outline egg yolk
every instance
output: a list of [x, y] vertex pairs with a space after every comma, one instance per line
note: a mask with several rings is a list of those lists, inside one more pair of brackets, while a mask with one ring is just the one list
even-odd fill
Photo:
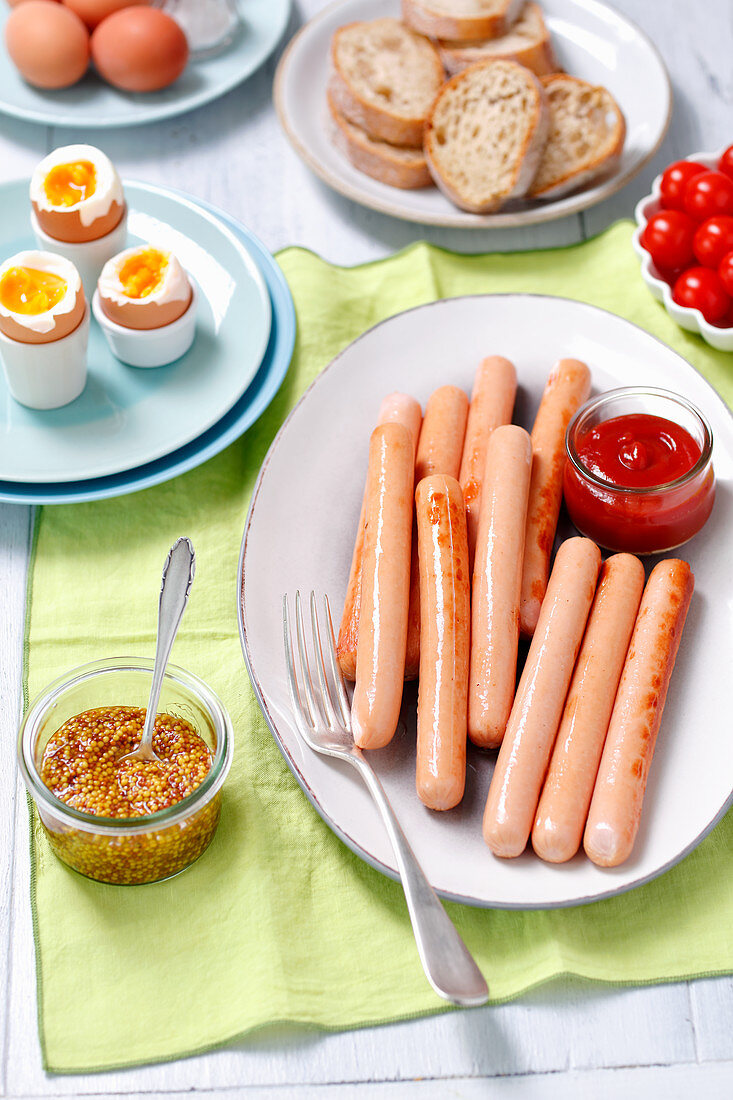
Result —
[[0, 281], [0, 303], [11, 312], [23, 315], [38, 315], [50, 310], [62, 300], [67, 291], [67, 281], [53, 273], [25, 267], [12, 267], [5, 273]]
[[132, 299], [139, 299], [147, 297], [153, 293], [162, 283], [168, 263], [168, 258], [166, 254], [153, 248], [149, 248], [136, 253], [128, 258], [121, 267], [118, 274], [125, 296]]
[[96, 170], [94, 164], [89, 161], [80, 161], [57, 165], [50, 170], [44, 181], [44, 188], [49, 202], [55, 207], [68, 207], [73, 206], [94, 194], [96, 189]]

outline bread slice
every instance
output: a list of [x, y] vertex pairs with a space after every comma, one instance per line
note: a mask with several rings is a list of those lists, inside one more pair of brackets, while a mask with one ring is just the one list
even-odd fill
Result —
[[608, 91], [566, 74], [557, 74], [542, 78], [550, 109], [550, 130], [547, 144], [535, 178], [528, 192], [528, 198], [554, 199], [586, 185], [614, 168], [620, 157], [625, 137], [625, 120], [619, 106]]
[[372, 21], [353, 23], [340, 28], [333, 36], [331, 54], [333, 68], [329, 88], [334, 105], [342, 116], [365, 131], [372, 139], [400, 146], [421, 147], [424, 122], [446, 76], [436, 48], [428, 40], [391, 17]]
[[332, 134], [334, 142], [356, 169], [377, 180], [394, 187], [407, 190], [423, 188], [434, 184], [422, 149], [397, 147], [371, 138], [365, 132], [343, 117], [339, 112], [331, 95], [326, 93], [332, 122]]
[[507, 33], [519, 16], [524, 0], [402, 0], [402, 18], [407, 25], [430, 38], [460, 42], [481, 40], [501, 36]]
[[493, 60], [480, 63], [451, 78], [438, 96], [427, 123], [424, 144], [427, 162], [436, 183], [453, 202], [464, 210], [479, 213], [493, 212], [510, 199], [523, 196], [534, 179], [547, 139], [549, 112], [541, 82], [531, 71], [512, 61]]
[[530, 69], [538, 76], [554, 73], [560, 70], [553, 48], [549, 31], [545, 23], [540, 6], [530, 0], [524, 4], [518, 19], [508, 32], [500, 37], [473, 42], [438, 42], [438, 48], [443, 65], [449, 75], [453, 75], [480, 61], [496, 58], [515, 61]]

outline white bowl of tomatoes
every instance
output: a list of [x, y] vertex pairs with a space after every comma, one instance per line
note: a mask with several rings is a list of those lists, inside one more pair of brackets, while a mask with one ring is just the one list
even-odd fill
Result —
[[651, 194], [640, 200], [635, 211], [637, 225], [632, 243], [641, 261], [642, 276], [654, 296], [663, 302], [670, 316], [683, 328], [698, 333], [715, 348], [733, 352], [733, 149], [732, 145], [714, 154], [699, 153], [672, 164], [654, 180]]

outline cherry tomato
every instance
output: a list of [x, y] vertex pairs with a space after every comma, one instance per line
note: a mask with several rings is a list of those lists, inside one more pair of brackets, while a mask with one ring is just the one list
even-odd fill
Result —
[[712, 324], [721, 329], [733, 329], [733, 307], [720, 319]]
[[718, 269], [719, 276], [727, 293], [733, 298], [733, 250], [723, 257]]
[[717, 269], [725, 255], [733, 250], [733, 217], [726, 215], [719, 215], [709, 219], [701, 224], [695, 234], [693, 244], [694, 254], [699, 263], [707, 267]]
[[718, 171], [733, 179], [733, 144], [725, 150], [720, 159], [718, 165]]
[[684, 200], [686, 186], [694, 176], [707, 172], [706, 166], [698, 162], [681, 160], [673, 163], [664, 171], [661, 182], [661, 201], [663, 208], [685, 211]]
[[693, 219], [683, 212], [675, 210], [662, 210], [651, 217], [641, 236], [641, 244], [651, 255], [656, 267], [662, 271], [683, 269], [694, 262], [693, 242], [697, 227]]
[[692, 178], [688, 183], [685, 190], [684, 203], [686, 212], [697, 221], [701, 222], [716, 215], [733, 215], [733, 180], [720, 172], [708, 171]]
[[725, 316], [731, 305], [731, 301], [718, 274], [707, 267], [691, 267], [678, 277], [673, 290], [673, 298], [678, 304], [700, 310], [704, 318], [712, 324]]

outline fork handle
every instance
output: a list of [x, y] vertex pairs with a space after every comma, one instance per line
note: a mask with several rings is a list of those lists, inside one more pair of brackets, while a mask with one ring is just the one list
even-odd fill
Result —
[[400, 874], [419, 955], [425, 973], [431, 985], [439, 996], [460, 1006], [477, 1006], [485, 1003], [489, 996], [488, 986], [481, 972], [452, 923], [419, 864], [400, 826], [378, 777], [364, 756], [360, 752], [350, 758], [362, 776], [379, 810], [390, 839]]

